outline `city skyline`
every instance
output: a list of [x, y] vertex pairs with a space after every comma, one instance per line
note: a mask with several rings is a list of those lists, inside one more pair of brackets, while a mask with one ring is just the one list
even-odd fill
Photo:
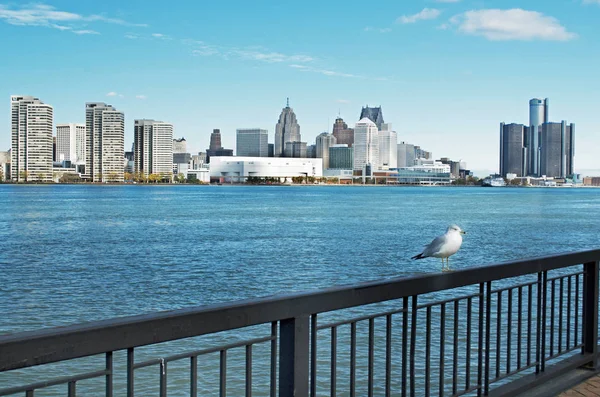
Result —
[[[280, 6], [238, 4], [235, 8], [215, 3], [206, 8], [190, 2], [184, 7], [143, 6], [134, 2], [77, 3], [61, 0], [20, 6], [0, 1], [0, 33], [5, 37], [19, 37], [19, 41], [6, 40], [0, 49], [11, 59], [19, 59], [19, 69], [3, 64], [0, 96], [33, 95], [54, 106], [54, 124], [83, 123], [80, 104], [94, 101], [110, 103], [125, 114], [125, 146], [133, 142], [133, 120], [147, 118], [172, 121], [178, 135], [187, 137], [190, 152], [205, 151], [212, 129], [221, 129], [224, 148], [235, 147], [235, 130], [249, 125], [268, 130], [272, 137], [278, 114], [288, 97], [302, 127], [302, 141], [311, 142], [323, 131], [329, 132], [338, 114], [352, 127], [358, 120], [361, 106], [382, 106], [398, 135], [398, 141], [418, 143], [436, 155], [467, 160], [472, 170], [497, 170], [498, 156], [497, 121], [529, 120], [522, 103], [532, 98], [552, 98], [552, 120], [568, 119], [577, 122], [577, 170], [597, 168], [593, 148], [600, 147], [599, 125], [594, 111], [597, 101], [593, 96], [600, 86], [594, 74], [600, 64], [595, 22], [600, 14], [600, 5], [580, 0], [557, 5], [537, 0], [524, 5], [494, 1], [485, 4], [464, 0], [456, 2], [417, 1], [406, 4], [383, 2], [375, 19], [365, 20], [362, 14], [354, 12], [360, 3], [351, 1], [322, 4], [308, 1], [291, 7], [295, 18], [286, 18], [285, 30], [275, 18]], [[10, 148], [10, 114], [0, 111], [0, 151]], [[161, 51], [161, 58], [145, 65], [137, 58], [150, 51]], [[506, 59], [547, 59], [536, 67]], [[503, 23], [497, 32], [489, 27], [494, 21], [520, 20], [520, 24]], [[76, 54], [77, 63], [69, 64], [62, 61]], [[43, 58], [29, 48], [45, 48]], [[365, 57], [356, 55], [361, 49], [371, 50]], [[199, 111], [180, 105], [193, 102]], [[548, 52], [562, 55], [546, 58]]]

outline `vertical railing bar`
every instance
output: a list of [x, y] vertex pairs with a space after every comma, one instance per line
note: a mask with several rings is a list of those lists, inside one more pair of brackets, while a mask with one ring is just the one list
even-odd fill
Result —
[[575, 277], [575, 308], [574, 331], [574, 346], [577, 346], [579, 342], [578, 338], [579, 316], [579, 289], [580, 291], [579, 284], [579, 275], [578, 273]]
[[374, 376], [374, 318], [369, 318], [369, 325], [368, 348], [368, 389], [367, 393], [368, 397], [373, 397], [373, 386], [374, 386], [373, 382]]
[[456, 300], [454, 303], [454, 314], [453, 345], [453, 372], [452, 391], [453, 395], [457, 393], [458, 373], [458, 348], [459, 344], [458, 335], [458, 328], [459, 306], [460, 300]]
[[409, 300], [408, 296], [403, 298], [402, 329], [402, 368], [402, 397], [407, 397], [407, 379], [408, 345], [408, 314]]
[[551, 287], [551, 307], [550, 312], [551, 310], [550, 321], [550, 333], [549, 350], [550, 350], [549, 354], [551, 357], [554, 353], [554, 331], [555, 325], [554, 321], [555, 315], [555, 281], [556, 280], [552, 279], [550, 289]]
[[547, 271], [543, 271], [542, 280], [542, 316], [541, 345], [540, 362], [541, 360], [540, 369], [542, 372], [545, 371], [546, 334], [547, 332], [546, 328], [547, 310]]
[[134, 348], [128, 348], [127, 351], [127, 397], [134, 397]]
[[391, 397], [391, 366], [392, 344], [392, 315], [388, 314], [386, 317], [386, 360], [385, 369], [386, 373], [385, 378], [385, 397]]
[[540, 353], [541, 343], [542, 309], [542, 277], [543, 272], [538, 272], [537, 291], [537, 305], [536, 310], [537, 314], [536, 317], [536, 351], [535, 355], [536, 365], [536, 373], [539, 373], [541, 369], [541, 362]]
[[416, 340], [417, 311], [417, 295], [412, 296], [411, 326], [410, 355], [410, 396], [415, 397], [416, 390], [415, 367]]
[[245, 377], [245, 397], [252, 397], [252, 345], [249, 343], [246, 347], [246, 354]]
[[496, 341], [496, 360], [495, 377], [498, 378], [500, 377], [501, 355], [501, 334], [502, 326], [501, 328], [502, 314], [502, 291], [500, 290], [497, 294], [497, 302]]
[[484, 395], [489, 395], [490, 368], [490, 355], [491, 349], [490, 342], [491, 320], [491, 297], [492, 293], [491, 288], [492, 282], [488, 281], [486, 284], [486, 303], [485, 340], [485, 367], [484, 390]]
[[508, 298], [507, 303], [508, 307], [507, 314], [507, 344], [506, 357], [507, 361], [506, 368], [506, 374], [509, 374], [511, 372], [512, 340], [512, 303], [513, 289], [507, 289]]
[[518, 291], [518, 311], [517, 315], [518, 317], [517, 323], [518, 321], [517, 328], [517, 358], [516, 369], [521, 369], [522, 349], [522, 302], [523, 302], [522, 298], [522, 294], [523, 290], [522, 286], [519, 286]]
[[105, 361], [105, 368], [106, 372], [105, 383], [105, 393], [106, 397], [113, 397], [113, 352], [106, 352]]
[[350, 333], [351, 331], [350, 363], [350, 397], [355, 397], [356, 365], [356, 322], [351, 322], [351, 328]]
[[563, 305], [564, 301], [563, 297], [564, 289], [564, 278], [560, 278], [559, 287], [560, 291], [559, 298], [559, 308], [558, 331], [558, 346], [557, 353], [558, 353], [562, 352], [563, 320]]
[[76, 383], [75, 381], [72, 381], [68, 382], [68, 397], [76, 397]]
[[160, 381], [159, 392], [160, 397], [166, 397], [167, 395], [167, 378], [166, 380], [167, 372], [167, 363], [162, 359], [160, 360], [159, 369], [159, 377]]
[[465, 380], [465, 390], [468, 390], [470, 387], [471, 367], [471, 337], [472, 315], [472, 297], [467, 298], [467, 313], [466, 334], [467, 332], [466, 341], [466, 357]]
[[430, 397], [430, 380], [431, 370], [430, 372], [431, 364], [431, 306], [427, 306], [426, 311], [426, 332], [425, 369], [425, 397]]
[[196, 356], [191, 356], [190, 359], [190, 397], [197, 397], [198, 371], [198, 357]]
[[26, 397], [34, 397], [34, 390], [27, 390], [25, 396]]
[[317, 361], [317, 314], [313, 314], [311, 317], [311, 361], [310, 365], [311, 369], [310, 380], [310, 393], [311, 397], [316, 397]]
[[271, 348], [270, 371], [270, 397], [276, 397], [277, 391], [277, 335], [278, 325], [277, 320], [271, 323]]
[[567, 326], [566, 333], [567, 331], [566, 338], [566, 348], [567, 350], [571, 348], [571, 312], [572, 287], [572, 276], [568, 276], [567, 291]]
[[446, 321], [445, 314], [446, 303], [442, 303], [440, 309], [440, 348], [439, 371], [439, 396], [442, 397], [444, 396], [444, 378], [445, 372], [444, 368], [445, 360], [445, 323]]
[[336, 397], [336, 389], [337, 367], [337, 329], [335, 326], [331, 328], [331, 364], [330, 387], [330, 392], [332, 397]]
[[477, 395], [481, 396], [483, 391], [482, 387], [483, 383], [483, 358], [484, 352], [483, 348], [484, 330], [484, 300], [485, 284], [480, 282], [479, 287], [479, 302], [478, 325], [478, 356], [477, 387]]
[[582, 326], [583, 324], [582, 336], [583, 342], [582, 353], [591, 355], [591, 360], [586, 367], [594, 370], [597, 368], [598, 352], [598, 327], [599, 283], [599, 261], [589, 262], [584, 264], [583, 291], [583, 308]]
[[226, 397], [227, 393], [226, 378], [227, 380], [227, 350], [220, 350], [220, 372], [219, 381], [220, 379], [219, 386], [219, 393], [220, 397]]
[[528, 287], [528, 309], [527, 338], [527, 366], [530, 366], [531, 364], [532, 332], [532, 298], [533, 300], [532, 293], [533, 285], [530, 284]]

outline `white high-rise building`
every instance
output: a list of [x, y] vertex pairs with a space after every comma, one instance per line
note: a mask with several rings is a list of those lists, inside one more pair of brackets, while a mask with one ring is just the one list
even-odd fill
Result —
[[326, 132], [324, 132], [317, 136], [316, 141], [316, 158], [323, 158], [323, 169], [328, 169], [330, 166], [329, 148], [336, 144], [337, 140], [335, 136]]
[[135, 172], [141, 172], [145, 175], [153, 174], [166, 175], [171, 176], [173, 169], [173, 124], [152, 120], [142, 119], [134, 121], [134, 168]]
[[236, 156], [255, 157], [268, 157], [268, 131], [263, 129], [254, 128], [252, 129], [237, 129], [236, 134]]
[[365, 117], [356, 123], [354, 133], [354, 171], [361, 171], [363, 176], [370, 176], [366, 171], [368, 166], [370, 167], [371, 173], [379, 168], [379, 132], [377, 126], [369, 119]]
[[11, 179], [16, 182], [27, 181], [52, 182], [53, 122], [53, 107], [44, 103], [37, 98], [30, 96], [11, 96], [11, 133], [12, 137], [11, 166]]
[[70, 124], [56, 124], [56, 138], [57, 143], [56, 152], [56, 160], [61, 162], [64, 161], [70, 161], [74, 164], [85, 164], [85, 136], [86, 126], [83, 124], [68, 123]]
[[86, 164], [84, 177], [94, 182], [123, 182], [124, 178], [124, 113], [116, 110], [113, 106], [102, 103], [86, 103]]
[[393, 131], [390, 123], [382, 123], [379, 132], [379, 153], [380, 167], [385, 170], [395, 168], [398, 166], [397, 157], [397, 133]]

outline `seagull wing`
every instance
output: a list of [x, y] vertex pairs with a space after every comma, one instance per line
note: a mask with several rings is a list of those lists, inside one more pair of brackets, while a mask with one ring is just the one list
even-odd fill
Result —
[[423, 251], [422, 255], [425, 257], [429, 257], [439, 252], [447, 241], [447, 237], [445, 234], [437, 237], [428, 245], [427, 245]]

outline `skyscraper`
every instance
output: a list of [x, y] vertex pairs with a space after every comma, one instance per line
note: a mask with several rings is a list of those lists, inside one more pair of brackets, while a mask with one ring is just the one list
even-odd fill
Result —
[[134, 120], [134, 171], [143, 173], [144, 175], [155, 174], [167, 175], [170, 177], [173, 167], [173, 124], [158, 121], [145, 119]]
[[360, 118], [358, 119], [369, 118], [372, 122], [376, 124], [377, 128], [380, 130], [384, 120], [382, 115], [382, 111], [381, 107], [374, 107], [372, 108], [368, 106], [362, 108]]
[[236, 135], [236, 156], [255, 157], [268, 157], [268, 130], [253, 128], [255, 129], [237, 129]]
[[353, 148], [349, 148], [347, 144], [335, 144], [329, 148], [329, 169], [342, 169], [349, 170], [353, 169]]
[[44, 103], [37, 98], [30, 96], [11, 96], [11, 133], [12, 137], [11, 166], [11, 180], [16, 181], [33, 181], [52, 182], [53, 128], [53, 107]]
[[300, 127], [297, 121], [296, 116], [293, 110], [289, 105], [289, 97], [285, 108], [283, 108], [276, 126], [274, 148], [274, 157], [285, 157], [286, 144], [290, 142], [300, 142], [301, 140]]
[[285, 149], [283, 157], [296, 158], [307, 158], [307, 142], [301, 142], [295, 141], [293, 142], [286, 142]]
[[525, 141], [529, 128], [521, 124], [510, 123], [510, 124], [500, 123], [500, 175], [505, 178], [508, 173], [516, 174], [519, 178], [526, 176], [527, 164], [527, 149], [525, 145]]
[[541, 99], [535, 98], [530, 100], [529, 104], [530, 110], [529, 130], [527, 140], [527, 146], [528, 150], [527, 156], [528, 166], [527, 175], [540, 176], [540, 157], [539, 159], [541, 125], [549, 121], [549, 99], [547, 98], [543, 100]]
[[102, 102], [96, 103], [86, 103], [86, 164], [84, 178], [91, 180], [93, 182], [122, 182], [124, 179], [124, 113], [116, 110], [115, 108]]
[[173, 139], [173, 153], [187, 153], [187, 142], [184, 137], [177, 139]]
[[379, 132], [379, 154], [380, 168], [383, 169], [397, 168], [397, 133], [393, 131], [390, 123], [382, 123]]
[[323, 169], [328, 169], [330, 164], [329, 157], [329, 148], [336, 144], [337, 140], [335, 136], [326, 132], [324, 132], [317, 136], [316, 141], [316, 158], [323, 158]]
[[341, 117], [337, 117], [333, 125], [333, 129], [332, 133], [335, 137], [337, 141], [337, 144], [345, 144], [349, 146], [347, 147], [352, 147], [354, 140], [354, 131], [352, 128], [348, 128], [348, 126]]
[[65, 161], [69, 161], [74, 164], [85, 164], [85, 136], [86, 128], [85, 124], [80, 124], [71, 123], [67, 124], [56, 124], [57, 151], [56, 160], [60, 162]]
[[411, 167], [415, 165], [415, 147], [413, 144], [409, 144], [402, 142], [397, 145], [397, 167]]
[[220, 129], [213, 129], [213, 131], [211, 134], [210, 139], [209, 150], [212, 151], [216, 151], [222, 148], [221, 136]]
[[377, 170], [380, 163], [379, 160], [379, 133], [376, 124], [368, 118], [363, 118], [355, 125], [354, 132], [354, 171], [361, 171], [363, 176], [370, 176], [366, 170], [369, 169], [372, 171]]
[[573, 174], [574, 140], [575, 124], [567, 125], [565, 120], [560, 123], [547, 122], [541, 125], [540, 175], [545, 175], [549, 177], [564, 178]]

